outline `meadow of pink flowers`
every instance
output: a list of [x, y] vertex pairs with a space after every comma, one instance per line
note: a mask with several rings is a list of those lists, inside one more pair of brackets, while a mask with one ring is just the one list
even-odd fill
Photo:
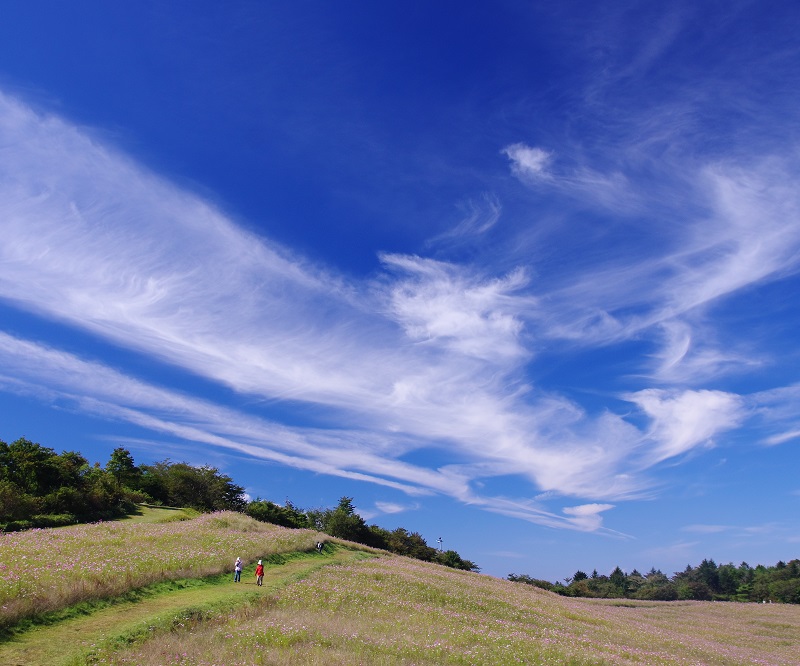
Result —
[[256, 521], [239, 513], [221, 512], [203, 515], [193, 520], [160, 524], [135, 523], [128, 521], [99, 523], [52, 529], [40, 529], [0, 535], [0, 626], [7, 626], [26, 616], [60, 608], [83, 600], [110, 597], [160, 580], [202, 576], [232, 570], [235, 558], [240, 555], [247, 563], [264, 555], [314, 549], [318, 533], [307, 530], [292, 530]]
[[126, 651], [105, 655], [99, 663], [153, 666], [157, 664], [249, 666], [260, 664], [486, 664], [614, 664], [647, 666], [754, 665], [788, 666], [800, 664], [800, 610], [797, 606], [699, 602], [612, 602], [565, 598], [538, 589], [467, 572], [459, 572], [401, 557], [386, 557], [326, 568], [285, 588], [260, 610], [228, 614], [206, 625], [190, 627], [179, 633], [165, 633]]

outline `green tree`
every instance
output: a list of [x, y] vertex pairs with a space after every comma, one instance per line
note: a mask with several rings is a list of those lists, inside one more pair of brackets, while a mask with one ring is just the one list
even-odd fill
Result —
[[773, 581], [769, 584], [769, 592], [770, 598], [783, 603], [800, 604], [800, 578], [793, 578], [791, 579], [781, 579]]
[[368, 526], [369, 538], [369, 545], [373, 547], [385, 550], [389, 550], [389, 543], [390, 531], [373, 524]]
[[436, 549], [429, 546], [424, 538], [417, 532], [410, 533], [404, 528], [397, 528], [389, 533], [387, 549], [394, 553], [411, 557], [425, 561], [433, 561], [437, 553]]
[[248, 503], [244, 511], [248, 515], [262, 522], [267, 522], [291, 528], [304, 528], [309, 526], [307, 516], [287, 501], [286, 506], [281, 506], [266, 500], [257, 499]]
[[592, 597], [596, 595], [589, 583], [588, 578], [586, 579], [582, 579], [578, 581], [573, 581], [564, 589], [563, 593], [565, 596], [578, 597]]
[[171, 505], [180, 506], [187, 506], [202, 511], [229, 510], [242, 510], [246, 503], [243, 496], [244, 489], [234, 483], [230, 477], [223, 475], [215, 468], [208, 466], [195, 467], [185, 463], [176, 463], [169, 467], [166, 480]]
[[222, 474], [215, 468], [209, 466], [195, 467], [186, 463], [171, 463], [168, 459], [151, 465], [141, 465], [142, 474], [138, 483], [141, 489], [158, 502], [173, 506], [184, 506], [194, 508], [200, 511], [231, 510], [241, 511], [245, 509], [247, 503], [244, 497], [244, 489], [233, 482], [230, 476]]
[[609, 581], [614, 588], [619, 596], [625, 596], [626, 580], [626, 575], [618, 565], [612, 572], [609, 577]]
[[712, 592], [706, 583], [698, 580], [689, 580], [678, 583], [678, 599], [689, 600], [709, 601], [712, 597]]
[[635, 568], [631, 573], [626, 576], [625, 589], [625, 596], [630, 597], [634, 597], [640, 588], [646, 584], [646, 579]]
[[117, 486], [116, 481], [113, 476], [102, 468], [99, 463], [96, 463], [88, 469], [85, 476], [86, 486], [90, 495], [96, 496], [96, 500], [92, 500], [98, 508], [107, 507], [111, 501], [115, 501], [121, 497], [121, 491]]
[[520, 575], [512, 573], [508, 575], [507, 580], [514, 582], [519, 582], [541, 588], [552, 592], [556, 586], [552, 583], [542, 579], [537, 579], [525, 574]]
[[644, 577], [645, 581], [632, 596], [637, 599], [658, 600], [676, 600], [678, 596], [677, 588], [662, 571], [651, 568], [650, 572]]
[[713, 559], [704, 559], [698, 567], [693, 571], [692, 579], [704, 583], [708, 588], [712, 594], [720, 592], [718, 568]]
[[756, 574], [751, 585], [750, 596], [751, 600], [758, 602], [771, 599], [770, 582], [770, 578], [765, 568], [763, 571], [759, 571], [760, 565], [756, 569]]
[[448, 550], [443, 552], [437, 552], [434, 561], [445, 566], [456, 569], [470, 571], [479, 572], [480, 568], [476, 563], [464, 559], [454, 550]]
[[367, 543], [369, 539], [369, 530], [364, 520], [356, 513], [352, 497], [341, 497], [338, 505], [334, 510], [327, 512], [324, 518], [324, 527], [323, 531], [332, 536], [360, 543]]
[[0, 479], [0, 523], [6, 523], [11, 521], [24, 520], [40, 512], [40, 500], [25, 493], [14, 483], [6, 479]]
[[25, 438], [21, 438], [8, 445], [0, 441], [0, 465], [3, 469], [3, 477], [12, 482], [24, 493], [37, 497], [43, 496], [59, 487], [60, 478], [55, 451]]
[[719, 593], [730, 599], [734, 598], [740, 583], [740, 578], [737, 568], [731, 563], [718, 566], [718, 579]]
[[142, 475], [141, 470], [135, 465], [134, 460], [130, 452], [123, 447], [117, 447], [113, 451], [106, 465], [106, 471], [112, 474], [116, 481], [118, 486], [122, 486], [137, 490], [139, 481]]

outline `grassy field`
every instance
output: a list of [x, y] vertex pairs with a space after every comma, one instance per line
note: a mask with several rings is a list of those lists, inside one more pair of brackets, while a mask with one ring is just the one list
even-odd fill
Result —
[[250, 666], [258, 664], [531, 664], [750, 665], [754, 664], [793, 665], [800, 663], [800, 610], [797, 606], [690, 602], [603, 602], [565, 598], [527, 586], [396, 557], [384, 558], [322, 569], [302, 581], [282, 589], [260, 607], [230, 613], [200, 625], [192, 625], [161, 634], [143, 644], [102, 656], [96, 663], [115, 664], [205, 666]]
[[186, 520], [199, 517], [201, 515], [198, 511], [187, 508], [167, 507], [141, 504], [137, 506], [137, 512], [121, 519], [121, 520], [134, 523], [163, 523]]
[[204, 618], [212, 619], [236, 610], [240, 612], [252, 605], [260, 605], [272, 593], [322, 567], [363, 557], [365, 553], [328, 547], [322, 555], [315, 553], [296, 553], [280, 558], [280, 564], [267, 565], [263, 587], [256, 587], [251, 567], [246, 571], [241, 584], [233, 584], [229, 573], [197, 579], [186, 579], [154, 584], [130, 594], [103, 602], [81, 604], [80, 613], [67, 608], [61, 617], [47, 617], [31, 630], [16, 632], [10, 640], [0, 641], [0, 663], [4, 666], [72, 666], [94, 661], [92, 654], [112, 652], [131, 643], [144, 641], [155, 632], [168, 632], [189, 622], [196, 622]]
[[[0, 646], [1, 664], [112, 664], [208, 666], [251, 666], [259, 664], [489, 664], [800, 665], [800, 606], [695, 602], [642, 602], [569, 599], [532, 587], [395, 556], [364, 553], [329, 544], [322, 555], [312, 551], [317, 534], [261, 524], [239, 515], [225, 513], [165, 524], [138, 520], [0, 536], [0, 618], [9, 630]], [[257, 588], [252, 581], [254, 558], [272, 555], [265, 587]], [[231, 582], [230, 569], [237, 554], [250, 563], [239, 586]], [[29, 631], [13, 630], [25, 616], [40, 619]], [[53, 563], [26, 577], [26, 563]], [[84, 608], [69, 605], [80, 599], [108, 599], [84, 603]], [[21, 590], [27, 593], [19, 603], [15, 594]], [[72, 644], [74, 653], [59, 648]]]
[[131, 520], [11, 533], [0, 536], [0, 629], [7, 628], [25, 618], [60, 609], [80, 602], [117, 596], [129, 590], [167, 579], [206, 576], [232, 570], [235, 557], [240, 555], [246, 563], [268, 554], [312, 550], [320, 535], [310, 530], [291, 530], [255, 521], [241, 514], [225, 512], [203, 515], [195, 519], [164, 522], [138, 522]]

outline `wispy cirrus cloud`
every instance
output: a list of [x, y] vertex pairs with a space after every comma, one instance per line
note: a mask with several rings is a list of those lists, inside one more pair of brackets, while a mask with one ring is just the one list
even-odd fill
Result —
[[418, 508], [418, 505], [414, 505], [410, 506], [403, 504], [388, 502], [376, 502], [375, 505], [380, 512], [384, 514], [393, 514], [400, 513]]
[[[564, 24], [561, 43], [573, 45], [586, 67], [580, 116], [571, 118], [560, 133], [536, 127], [537, 144], [518, 142], [506, 147], [511, 175], [538, 192], [550, 192], [619, 212], [615, 219], [603, 218], [604, 254], [583, 259], [579, 269], [553, 285], [553, 298], [559, 305], [546, 313], [544, 333], [589, 346], [646, 338], [658, 346], [645, 373], [660, 385], [697, 385], [711, 379], [745, 373], [769, 363], [768, 345], [760, 348], [758, 340], [720, 336], [714, 310], [749, 291], [796, 275], [800, 262], [800, 198], [795, 185], [800, 174], [796, 142], [798, 87], [793, 85], [797, 50], [787, 44], [767, 49], [761, 40], [741, 40], [740, 49], [715, 49], [739, 29], [744, 16], [754, 16], [752, 4], [739, 3], [724, 20], [709, 24], [698, 19], [696, 8], [602, 9], [581, 20]], [[655, 77], [655, 69], [664, 67], [676, 77]], [[717, 50], [713, 62], [697, 57], [708, 50]], [[549, 243], [563, 242], [565, 234], [554, 234]], [[644, 28], [641, 11], [649, 16]]]
[[504, 148], [501, 152], [508, 157], [513, 175], [526, 185], [534, 187], [546, 187], [573, 198], [620, 212], [630, 209], [634, 203], [634, 197], [625, 176], [620, 172], [603, 173], [584, 164], [557, 167], [554, 153], [539, 147], [527, 145], [523, 143], [515, 143]]
[[655, 335], [653, 339], [661, 341], [662, 347], [652, 355], [656, 363], [651, 374], [661, 381], [675, 385], [691, 385], [710, 380], [729, 373], [756, 369], [764, 364], [760, 352], [747, 347], [746, 343], [739, 343], [741, 349], [733, 348], [731, 344], [723, 346], [718, 339], [712, 327], [696, 318], [686, 321], [680, 318], [663, 321], [659, 326], [662, 336]]
[[763, 440], [765, 445], [773, 446], [797, 439], [800, 439], [800, 430], [793, 430], [768, 437]]
[[[0, 383], [6, 390], [61, 401], [66, 405], [104, 418], [131, 423], [153, 431], [190, 441], [236, 451], [264, 460], [268, 460], [303, 469], [369, 481], [397, 488], [413, 495], [440, 492], [447, 494], [463, 494], [467, 488], [452, 486], [453, 477], [418, 468], [420, 485], [412, 480], [414, 466], [383, 458], [372, 440], [368, 442], [356, 432], [319, 430], [312, 428], [293, 428], [135, 379], [99, 363], [82, 359], [72, 354], [0, 333], [0, 357], [4, 361]], [[441, 487], [424, 488], [430, 482]], [[400, 484], [399, 477], [411, 482]], [[397, 450], [398, 442], [391, 444]]]
[[[16, 306], [88, 332], [246, 394], [316, 406], [328, 428], [295, 430], [215, 408], [198, 398], [180, 397], [37, 343], [6, 337], [6, 385], [12, 390], [36, 391], [65, 399], [94, 414], [129, 422], [154, 431], [307, 469], [373, 481], [415, 493], [433, 491], [492, 507], [496, 499], [479, 497], [469, 485], [480, 475], [515, 474], [564, 492], [626, 493], [631, 484], [608, 484], [586, 465], [572, 466], [565, 478], [563, 461], [587, 444], [586, 434], [544, 435], [562, 429], [557, 420], [569, 413], [571, 423], [587, 417], [567, 401], [554, 396], [530, 399], [511, 361], [529, 354], [521, 340], [524, 317], [533, 300], [517, 293], [527, 282], [521, 270], [499, 278], [481, 277], [449, 263], [395, 255], [383, 256], [393, 273], [377, 283], [354, 284], [236, 227], [222, 212], [142, 168], [58, 118], [41, 116], [6, 96], [0, 109], [4, 169], [0, 173], [0, 205], [6, 241], [0, 249], [0, 294]], [[402, 463], [404, 453], [431, 445], [447, 449], [455, 464], [438, 471]], [[570, 528], [570, 522], [542, 508], [515, 508], [518, 514]], [[611, 471], [625, 460], [624, 446], [604, 466]]]
[[686, 532], [704, 534], [715, 534], [725, 532], [734, 529], [730, 526], [722, 525], [714, 525], [697, 524], [693, 525], [688, 525], [682, 528], [682, 531]]
[[[762, 158], [743, 165], [735, 161], [719, 161], [704, 165], [693, 162], [662, 164], [661, 183], [670, 183], [670, 196], [664, 191], [654, 193], [654, 205], [663, 211], [652, 214], [652, 230], [642, 231], [617, 220], [613, 231], [620, 239], [620, 251], [612, 244], [604, 255], [587, 257], [574, 272], [560, 275], [539, 298], [549, 305], [533, 323], [542, 336], [573, 341], [588, 347], [613, 344], [646, 337], [658, 345], [645, 372], [659, 382], [676, 385], [694, 384], [723, 375], [747, 372], [768, 362], [768, 357], [753, 339], [719, 339], [713, 310], [752, 289], [788, 278], [800, 270], [800, 197], [793, 185], [800, 173], [800, 165], [793, 159]], [[632, 233], [652, 235], [632, 253], [625, 251], [627, 240]], [[668, 202], [680, 190], [685, 211], [680, 212]], [[549, 242], [562, 243], [562, 237], [556, 234]]]
[[528, 354], [521, 341], [525, 313], [536, 304], [533, 298], [518, 293], [527, 285], [527, 278], [523, 270], [517, 270], [503, 277], [484, 280], [452, 264], [418, 257], [384, 254], [381, 259], [386, 266], [403, 275], [389, 286], [390, 313], [401, 325], [410, 339], [447, 348], [467, 356], [514, 359]]
[[767, 446], [775, 446], [790, 442], [800, 437], [800, 419], [797, 414], [797, 402], [800, 398], [800, 385], [794, 385], [781, 387], [755, 393], [750, 399], [751, 407], [755, 418], [759, 420], [762, 430], [761, 444]]
[[[223, 408], [199, 397], [159, 387], [48, 345], [4, 334], [0, 341], [5, 389], [62, 400], [100, 417], [121, 420], [162, 434], [292, 466], [376, 483], [415, 495], [438, 493], [493, 511], [554, 527], [590, 531], [602, 530], [602, 513], [612, 508], [611, 501], [643, 496], [651, 485], [646, 469], [709, 443], [719, 433], [740, 424], [746, 409], [736, 395], [718, 391], [668, 391], [646, 389], [626, 395], [651, 425], [642, 429], [609, 409], [594, 415], [564, 395], [542, 389], [525, 370], [543, 344], [565, 336], [589, 346], [624, 340], [696, 306], [677, 307], [673, 289], [651, 289], [664, 274], [685, 287], [686, 273], [705, 262], [662, 259], [656, 266], [618, 262], [568, 275], [559, 289], [541, 290], [523, 267], [495, 274], [488, 270], [412, 255], [383, 253], [383, 272], [368, 282], [350, 279], [237, 226], [224, 212], [144, 168], [60, 118], [40, 115], [13, 98], [0, 96], [0, 213], [5, 238], [0, 250], [0, 296], [17, 307], [90, 334], [258, 399], [293, 402], [314, 413], [319, 428], [288, 426], [239, 409]], [[480, 479], [524, 478], [543, 497], [575, 496], [591, 502], [552, 511], [546, 501], [479, 493]], [[547, 178], [550, 157], [520, 145], [513, 152], [520, 166]], [[436, 467], [405, 462], [410, 453], [431, 448], [446, 452], [449, 464]], [[674, 344], [674, 368], [687, 356]], [[728, 293], [718, 285], [706, 293]]]
[[588, 531], [593, 531], [600, 528], [602, 524], [602, 518], [599, 514], [614, 508], [614, 505], [608, 504], [594, 504], [589, 504], [571, 507], [564, 507], [563, 512], [569, 516], [571, 516], [570, 520]]
[[664, 287], [665, 305], [660, 317], [674, 316], [705, 305], [748, 286], [784, 277], [800, 270], [800, 231], [796, 222], [800, 219], [800, 197], [794, 185], [798, 168], [788, 161], [764, 160], [759, 164], [744, 167], [722, 163], [707, 167], [700, 173], [702, 190], [707, 194], [711, 214], [690, 229], [679, 246], [666, 257], [674, 274]]
[[429, 239], [426, 243], [427, 248], [443, 248], [458, 247], [475, 242], [484, 237], [499, 221], [502, 211], [502, 204], [496, 196], [490, 193], [485, 193], [479, 199], [466, 201], [462, 207], [465, 213], [461, 220], [452, 228]]
[[[433, 493], [446, 495], [493, 511], [550, 527], [594, 531], [602, 528], [601, 521], [594, 514], [611, 507], [596, 505], [597, 511], [565, 510], [566, 516], [553, 513], [537, 502], [480, 495], [470, 486], [479, 475], [476, 469], [428, 468], [403, 462], [398, 455], [403, 449], [396, 437], [362, 430], [324, 430], [306, 427], [291, 427], [132, 378], [104, 365], [46, 346], [0, 333], [1, 389], [31, 396], [105, 419], [129, 423], [161, 435], [300, 469], [373, 483], [405, 492], [414, 497]], [[381, 513], [393, 513], [411, 508], [397, 503], [375, 503]], [[381, 439], [386, 439], [386, 446], [380, 446]], [[482, 469], [484, 475], [493, 471]]]

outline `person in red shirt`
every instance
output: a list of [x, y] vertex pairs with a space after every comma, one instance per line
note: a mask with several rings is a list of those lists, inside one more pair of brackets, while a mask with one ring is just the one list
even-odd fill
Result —
[[256, 569], [255, 573], [257, 581], [257, 586], [262, 586], [263, 582], [264, 572], [264, 568], [261, 560], [259, 560]]

